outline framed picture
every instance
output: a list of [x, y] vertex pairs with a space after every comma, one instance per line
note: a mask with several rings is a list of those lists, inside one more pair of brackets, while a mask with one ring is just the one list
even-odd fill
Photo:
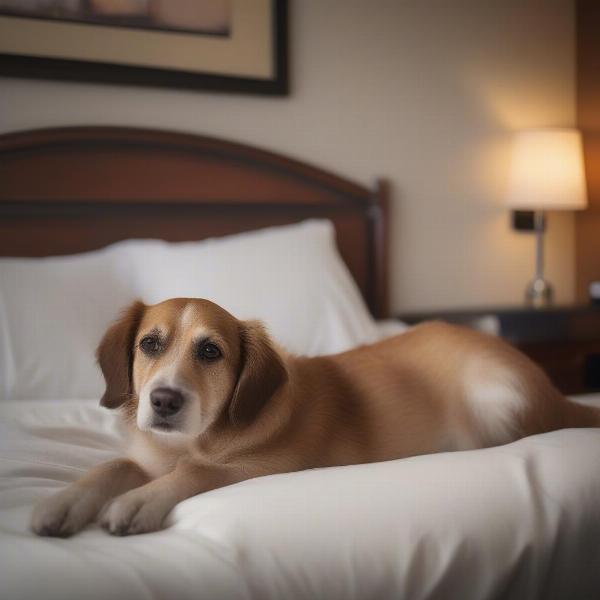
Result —
[[285, 95], [288, 91], [287, 48], [287, 0], [0, 0], [0, 75], [12, 76], [203, 89], [262, 94]]

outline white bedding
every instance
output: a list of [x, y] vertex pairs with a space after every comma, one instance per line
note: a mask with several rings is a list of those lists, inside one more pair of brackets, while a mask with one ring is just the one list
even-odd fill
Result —
[[99, 408], [92, 401], [36, 402], [19, 401], [0, 403], [0, 596], [3, 600], [26, 599], [211, 599], [342, 599], [527, 598], [597, 598], [600, 587], [600, 430], [566, 430], [533, 437], [493, 449], [441, 454], [367, 465], [325, 469], [255, 479], [197, 496], [178, 505], [169, 518], [169, 527], [162, 532], [117, 539], [94, 527], [68, 540], [35, 537], [27, 530], [32, 503], [79, 477], [88, 468], [118, 454], [122, 441], [116, 414]]
[[403, 330], [397, 322], [376, 327], [335, 247], [332, 224], [314, 221], [198, 243], [172, 244], [155, 241], [129, 241], [86, 255], [45, 259], [0, 259], [0, 600], [201, 599], [393, 599], [600, 598], [600, 430], [568, 430], [537, 436], [495, 449], [434, 455], [376, 464], [324, 469], [255, 479], [188, 499], [175, 508], [163, 532], [115, 539], [94, 526], [69, 540], [36, 537], [27, 530], [33, 503], [80, 477], [88, 468], [120, 454], [123, 441], [116, 415], [96, 406], [103, 386], [93, 352], [104, 329], [125, 303], [137, 297], [150, 302], [177, 295], [212, 297], [241, 317], [264, 317], [276, 339], [297, 352], [316, 354], [332, 352]]

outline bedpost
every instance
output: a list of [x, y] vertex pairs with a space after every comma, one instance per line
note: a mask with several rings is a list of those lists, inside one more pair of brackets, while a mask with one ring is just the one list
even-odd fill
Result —
[[376, 182], [375, 190], [372, 199], [372, 203], [369, 209], [369, 218], [372, 240], [371, 246], [372, 250], [371, 264], [372, 282], [370, 289], [372, 290], [371, 309], [375, 317], [382, 318], [389, 316], [389, 183], [384, 179], [379, 178]]

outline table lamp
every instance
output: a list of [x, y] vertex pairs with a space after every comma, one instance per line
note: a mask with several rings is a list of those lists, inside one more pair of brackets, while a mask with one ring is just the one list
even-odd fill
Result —
[[585, 209], [587, 200], [581, 133], [575, 129], [561, 128], [525, 130], [516, 133], [514, 138], [507, 199], [508, 206], [514, 210], [534, 211], [534, 227], [536, 235], [536, 252], [535, 277], [528, 285], [526, 291], [526, 302], [533, 307], [543, 307], [551, 304], [553, 295], [552, 285], [544, 279], [544, 211]]

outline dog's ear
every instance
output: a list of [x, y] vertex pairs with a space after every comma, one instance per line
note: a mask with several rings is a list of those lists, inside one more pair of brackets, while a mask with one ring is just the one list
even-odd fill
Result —
[[262, 324], [256, 321], [241, 322], [240, 336], [241, 358], [241, 365], [240, 374], [229, 407], [229, 417], [236, 426], [250, 423], [277, 390], [287, 380], [287, 372], [281, 357], [274, 347]]
[[132, 390], [132, 377], [133, 345], [137, 331], [146, 307], [142, 302], [136, 301], [125, 310], [122, 315], [105, 333], [99, 345], [96, 353], [97, 359], [106, 383], [106, 389], [99, 405], [110, 408], [115, 408], [123, 404]]

